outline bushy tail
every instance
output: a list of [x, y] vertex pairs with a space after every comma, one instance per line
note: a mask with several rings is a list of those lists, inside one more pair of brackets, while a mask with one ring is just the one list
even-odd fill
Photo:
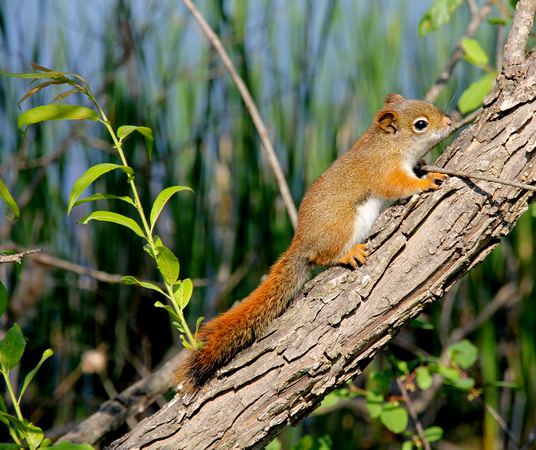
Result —
[[283, 312], [291, 298], [295, 295], [309, 276], [310, 264], [305, 258], [294, 255], [291, 247], [279, 259], [273, 266], [267, 278], [242, 302], [235, 307], [204, 325], [200, 330], [198, 336], [204, 344], [200, 350], [191, 353], [182, 367], [177, 373], [177, 383], [182, 385], [181, 392], [195, 392], [209, 380], [214, 375], [216, 371], [228, 362], [241, 350], [248, 346], [258, 334], [262, 332], [269, 323]]

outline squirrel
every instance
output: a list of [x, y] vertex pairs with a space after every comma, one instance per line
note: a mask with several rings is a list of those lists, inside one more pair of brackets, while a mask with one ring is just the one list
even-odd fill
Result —
[[241, 303], [202, 326], [198, 336], [203, 346], [198, 350], [190, 353], [176, 375], [177, 388], [184, 393], [195, 393], [241, 350], [250, 345], [269, 323], [283, 312], [292, 298], [307, 280], [313, 265], [328, 266], [342, 265], [356, 269], [365, 262], [367, 251], [364, 242], [386, 201], [404, 198], [430, 190], [437, 190], [448, 177], [438, 173], [428, 173], [425, 179], [418, 178], [412, 171], [420, 156], [447, 136], [451, 126], [451, 117], [434, 106], [424, 101], [405, 99], [399, 94], [387, 94], [383, 107], [375, 116], [370, 128], [314, 182], [303, 199], [299, 212], [296, 232], [289, 248], [272, 267], [267, 278]]

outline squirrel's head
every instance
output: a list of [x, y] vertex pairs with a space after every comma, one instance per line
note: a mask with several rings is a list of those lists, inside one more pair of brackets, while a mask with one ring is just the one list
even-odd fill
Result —
[[447, 136], [452, 123], [450, 116], [429, 103], [417, 100], [405, 99], [400, 95], [391, 93], [387, 95], [383, 107], [376, 115], [372, 126], [380, 133], [397, 145], [397, 147], [412, 154], [412, 156], [419, 157]]

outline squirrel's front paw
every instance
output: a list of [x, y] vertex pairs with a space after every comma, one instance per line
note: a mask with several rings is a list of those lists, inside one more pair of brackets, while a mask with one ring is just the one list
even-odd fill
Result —
[[431, 189], [435, 190], [439, 189], [444, 182], [450, 178], [447, 175], [438, 173], [428, 173], [427, 178], [430, 181], [431, 185]]

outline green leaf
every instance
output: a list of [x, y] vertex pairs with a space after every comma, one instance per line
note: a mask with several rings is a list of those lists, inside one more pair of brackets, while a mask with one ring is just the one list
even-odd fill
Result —
[[131, 276], [125, 276], [121, 278], [123, 282], [128, 285], [137, 284], [145, 288], [153, 290], [158, 292], [167, 297], [169, 297], [162, 289], [154, 284], [137, 280], [135, 277]]
[[42, 430], [34, 425], [34, 424], [30, 422], [25, 422], [26, 430], [26, 439], [28, 443], [32, 449], [39, 447], [44, 438], [44, 434]]
[[423, 37], [430, 33], [435, 31], [450, 21], [451, 15], [463, 2], [465, 0], [436, 0], [430, 9], [425, 13], [420, 22], [418, 29], [419, 37]]
[[433, 381], [433, 378], [429, 371], [427, 367], [418, 367], [416, 370], [416, 380], [417, 384], [421, 390], [425, 390], [429, 389], [432, 385]]
[[129, 175], [133, 175], [133, 171], [130, 167], [109, 163], [103, 163], [91, 167], [76, 181], [71, 191], [67, 208], [68, 215], [81, 194], [90, 185], [98, 178], [104, 174], [116, 169], [120, 169]]
[[[186, 340], [182, 334], [181, 333], [180, 337], [182, 341], [183, 346], [191, 350], [194, 350], [194, 347], [188, 342]], [[182, 327], [181, 326], [180, 328], [178, 323], [174, 323], [174, 324], [179, 330], [180, 331]], [[183, 330], [182, 332], [184, 332]]]
[[461, 375], [459, 371], [453, 368], [443, 365], [438, 365], [437, 368], [437, 373], [438, 373], [445, 378], [444, 379], [452, 384], [456, 383], [461, 377]]
[[391, 359], [393, 363], [399, 372], [400, 372], [404, 375], [408, 375], [409, 373], [409, 369], [408, 364], [406, 361], [400, 360], [391, 355]]
[[[135, 205], [134, 201], [131, 197], [127, 196], [119, 196], [108, 194], [97, 193], [87, 198], [77, 200], [72, 206], [73, 207], [89, 202], [104, 199], [114, 199], [123, 201], [130, 204], [134, 206]], [[68, 208], [65, 208], [63, 212], [61, 213], [59, 217], [63, 216], [67, 212]]]
[[381, 421], [388, 429], [394, 433], [402, 433], [407, 427], [409, 419], [407, 411], [402, 407], [395, 403], [388, 403], [384, 405], [384, 406], [380, 416]]
[[489, 62], [489, 58], [485, 51], [482, 48], [479, 42], [475, 39], [470, 39], [466, 38], [461, 41], [462, 48], [464, 51], [464, 59], [473, 64], [479, 67], [486, 66]]
[[377, 393], [371, 390], [367, 390], [366, 395], [366, 405], [370, 415], [372, 419], [380, 417], [383, 409], [383, 402], [384, 398], [382, 394]]
[[183, 281], [183, 300], [181, 305], [181, 309], [184, 309], [188, 304], [191, 298], [193, 290], [193, 285], [192, 280], [188, 278]]
[[337, 389], [328, 394], [323, 400], [320, 407], [328, 407], [333, 406], [343, 399], [347, 399], [352, 397], [348, 388], [342, 388], [341, 389]]
[[377, 390], [387, 391], [391, 382], [392, 378], [392, 373], [390, 369], [388, 374], [387, 371], [375, 372], [371, 372], [369, 376], [370, 381], [374, 383], [372, 387]]
[[474, 379], [469, 377], [467, 378], [460, 377], [459, 379], [452, 383], [453, 386], [461, 390], [466, 391], [470, 391], [475, 385], [475, 381]]
[[402, 443], [401, 450], [412, 450], [414, 447], [414, 441], [412, 440], [407, 440]]
[[169, 312], [170, 314], [176, 321], [181, 322], [181, 319], [176, 313], [169, 305], [166, 305], [162, 304], [160, 301], [156, 301], [154, 305], [155, 307], [162, 308]]
[[276, 438], [271, 442], [263, 449], [268, 450], [282, 450], [283, 448], [283, 447], [280, 441]]
[[157, 252], [156, 259], [158, 267], [165, 281], [170, 285], [174, 285], [177, 281], [180, 267], [179, 262], [177, 258], [168, 248], [163, 246], [157, 247]]
[[479, 351], [477, 347], [468, 340], [465, 339], [463, 340], [451, 345], [447, 349], [447, 353], [450, 360], [455, 363], [461, 368], [465, 370], [472, 366], [477, 360]]
[[193, 192], [189, 187], [181, 186], [173, 186], [163, 190], [157, 197], [152, 207], [150, 215], [150, 228], [152, 232], [158, 218], [165, 205], [171, 196], [176, 193], [183, 190], [189, 190]]
[[18, 120], [18, 128], [20, 129], [24, 126], [29, 125], [48, 120], [74, 120], [85, 119], [95, 121], [101, 120], [98, 113], [88, 108], [76, 105], [55, 105], [39, 106], [31, 109], [19, 115]]
[[429, 442], [432, 442], [440, 440], [443, 436], [443, 432], [444, 433], [442, 428], [438, 426], [432, 426], [424, 430], [424, 434], [426, 438]]
[[117, 135], [121, 140], [121, 141], [134, 131], [137, 131], [144, 136], [148, 152], [149, 159], [152, 159], [152, 152], [154, 140], [153, 133], [152, 129], [147, 127], [141, 126], [136, 126], [128, 125], [126, 126], [121, 126], [117, 131]]
[[199, 328], [201, 324], [205, 317], [201, 316], [197, 319], [196, 323], [195, 332], [195, 336], [197, 336], [199, 329]]
[[14, 216], [11, 218], [4, 213], [5, 217], [9, 220], [15, 220], [20, 216], [20, 212], [18, 207], [16, 203], [11, 195], [9, 191], [1, 179], [0, 180], [0, 197], [6, 204], [13, 214]]
[[93, 449], [95, 448], [90, 445], [86, 444], [75, 444], [64, 441], [50, 447], [56, 450], [95, 450]]
[[410, 326], [416, 328], [420, 329], [431, 330], [435, 329], [435, 326], [424, 319], [420, 317], [418, 317], [412, 321]]
[[132, 230], [139, 236], [143, 238], [147, 239], [138, 223], [132, 219], [117, 213], [106, 211], [95, 211], [90, 214], [80, 221], [79, 224], [87, 224], [89, 221], [94, 220], [115, 223], [126, 227]]
[[512, 23], [512, 18], [510, 17], [503, 17], [505, 18], [497, 17], [491, 17], [487, 19], [488, 23], [492, 24], [493, 25], [511, 25]]
[[1, 345], [0, 350], [3, 365], [7, 371], [12, 370], [19, 362], [25, 349], [26, 341], [19, 326], [15, 323], [8, 331]]
[[482, 106], [484, 100], [491, 91], [493, 84], [497, 74], [495, 73], [489, 73], [484, 75], [477, 81], [471, 84], [462, 94], [458, 102], [458, 107], [461, 113], [465, 114]]
[[0, 280], [0, 316], [2, 316], [7, 308], [8, 302], [8, 294], [6, 289], [3, 283]]
[[0, 450], [12, 450], [25, 449], [29, 447], [26, 445], [13, 444], [5, 443], [0, 443]]
[[291, 448], [291, 450], [329, 450], [333, 448], [333, 443], [331, 437], [328, 435], [318, 437], [309, 435], [303, 437], [300, 441]]
[[41, 359], [37, 365], [25, 378], [24, 383], [19, 396], [18, 402], [20, 403], [22, 397], [29, 384], [43, 363], [51, 356], [52, 356], [53, 352], [51, 349], [46, 349], [48, 350], [45, 350], [41, 358]]

